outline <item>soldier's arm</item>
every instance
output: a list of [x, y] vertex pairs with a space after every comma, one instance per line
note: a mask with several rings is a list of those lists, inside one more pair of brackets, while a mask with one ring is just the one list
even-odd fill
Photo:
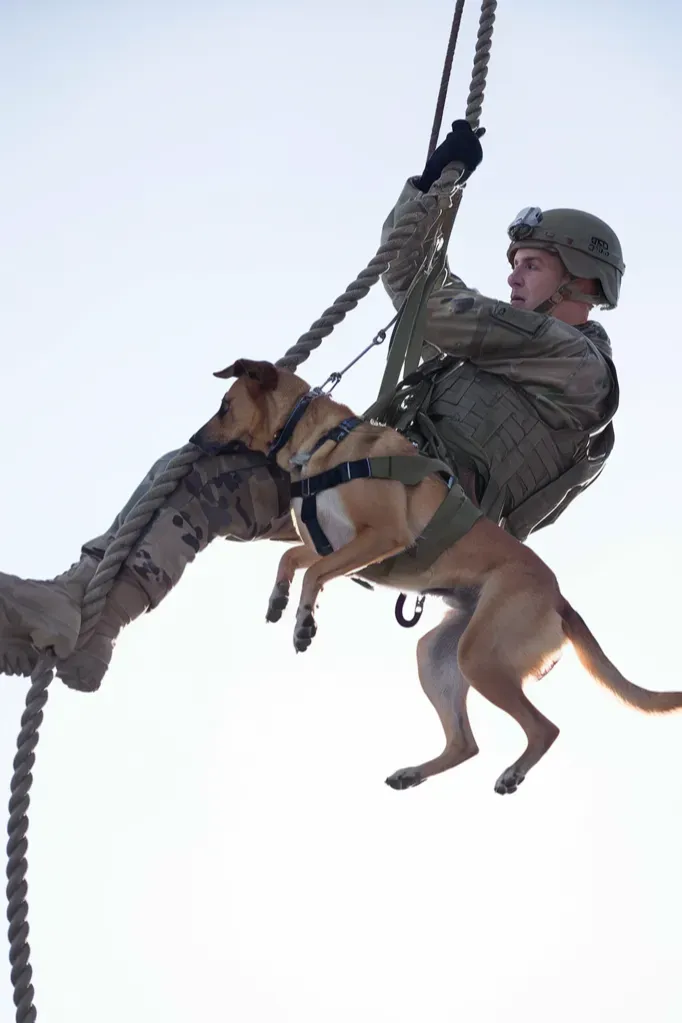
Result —
[[[440, 351], [470, 360], [490, 372], [501, 374], [524, 387], [549, 416], [564, 424], [586, 428], [599, 422], [607, 409], [614, 384], [608, 363], [579, 330], [542, 314], [512, 307], [508, 304], [482, 296], [447, 269], [430, 294], [422, 333], [425, 342]], [[399, 308], [431, 244], [436, 215], [428, 213], [420, 200], [421, 192], [408, 180], [395, 207], [384, 224], [382, 239], [386, 238], [409, 203], [423, 212], [414, 235], [384, 275], [383, 283], [395, 306]]]
[[[410, 178], [406, 183], [394, 207], [384, 222], [381, 235], [382, 245], [386, 240], [400, 219], [408, 210], [416, 214], [414, 232], [382, 278], [382, 282], [396, 309], [400, 308], [417, 273], [430, 251], [439, 217], [439, 211], [437, 207], [430, 214], [423, 202], [423, 194], [414, 184], [414, 178]], [[438, 285], [467, 291], [465, 284], [459, 278], [452, 274], [446, 264], [446, 269]]]

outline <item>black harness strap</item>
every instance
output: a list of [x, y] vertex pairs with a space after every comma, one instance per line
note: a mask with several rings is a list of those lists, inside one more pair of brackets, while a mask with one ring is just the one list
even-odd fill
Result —
[[307, 528], [318, 554], [325, 556], [333, 553], [333, 547], [321, 526], [317, 514], [316, 497], [308, 497], [303, 499], [301, 509], [301, 519]]
[[306, 477], [291, 484], [291, 497], [315, 498], [319, 493], [355, 479], [372, 477], [372, 470], [369, 457], [355, 461], [342, 463], [330, 469], [310, 477]]
[[303, 416], [308, 406], [318, 395], [313, 392], [308, 392], [299, 399], [290, 414], [284, 425], [275, 437], [267, 453], [269, 458], [273, 458], [285, 445], [290, 440], [295, 428]]
[[[343, 473], [349, 462], [335, 469], [321, 475], [325, 477], [333, 477], [329, 482], [312, 490], [304, 485], [310, 484], [308, 478], [292, 485], [291, 497], [303, 497], [301, 512], [301, 518], [308, 529], [317, 550], [321, 555], [328, 555], [334, 551], [320, 524], [317, 516], [315, 495], [322, 490], [357, 477], [353, 471], [349, 474]], [[313, 390], [302, 396], [297, 402], [283, 426], [274, 439], [268, 451], [268, 457], [273, 459], [288, 442], [311, 402], [320, 395]], [[318, 439], [309, 455], [311, 455], [329, 441], [339, 443], [364, 421], [353, 415], [327, 431]], [[362, 464], [367, 470], [359, 475], [370, 476], [369, 463], [365, 460], [361, 463], [350, 463], [353, 466]], [[315, 477], [316, 482], [321, 477]]]
[[304, 478], [291, 484], [291, 498], [302, 498], [301, 518], [308, 530], [318, 553], [324, 556], [333, 553], [333, 549], [318, 519], [316, 499], [320, 493], [355, 479], [372, 478], [398, 480], [406, 485], [415, 485], [432, 473], [441, 473], [451, 487], [455, 479], [444, 462], [419, 456], [376, 456], [343, 463], [313, 476]]
[[[308, 531], [318, 553], [323, 556], [333, 553], [333, 548], [318, 519], [316, 497], [318, 493], [356, 478], [364, 478], [371, 475], [369, 460], [365, 459], [349, 463], [345, 463], [311, 478], [307, 477], [291, 484], [291, 497], [302, 497], [301, 518]], [[329, 441], [340, 442], [364, 421], [354, 416], [346, 419], [320, 437], [311, 451], [311, 455]]]
[[323, 446], [328, 440], [338, 444], [358, 426], [362, 424], [364, 420], [355, 416], [351, 416], [344, 420], [339, 424], [329, 430], [318, 439], [310, 453], [311, 456]]
[[305, 478], [291, 485], [291, 497], [302, 497], [301, 518], [309, 532], [318, 554], [326, 556], [333, 553], [333, 548], [320, 524], [317, 513], [317, 494], [354, 479], [365, 478], [372, 476], [369, 458], [356, 461], [345, 463], [312, 477]]

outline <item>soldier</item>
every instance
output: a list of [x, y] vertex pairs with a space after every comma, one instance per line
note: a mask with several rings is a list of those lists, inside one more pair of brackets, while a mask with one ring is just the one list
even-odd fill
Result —
[[[592, 307], [616, 307], [624, 266], [615, 232], [594, 216], [575, 210], [542, 211], [529, 207], [509, 226], [510, 302], [506, 303], [483, 297], [445, 269], [429, 297], [422, 333], [425, 342], [423, 366], [386, 410], [384, 421], [402, 428], [425, 451], [449, 459], [468, 494], [483, 512], [522, 540], [538, 528], [556, 520], [568, 503], [598, 475], [613, 445], [612, 419], [618, 404], [618, 386], [607, 332], [588, 316]], [[123, 518], [171, 458], [172, 452], [156, 462], [107, 532], [83, 546], [80, 560], [62, 575], [44, 582], [0, 574], [0, 673], [27, 675], [34, 669], [39, 650], [51, 645], [62, 660], [57, 674], [70, 687], [86, 691], [97, 690], [108, 668], [117, 636], [125, 625], [158, 605], [180, 579], [186, 566], [217, 536], [230, 540], [296, 539], [289, 520], [289, 478], [266, 459], [251, 452], [202, 457], [152, 521], [117, 578], [93, 636], [83, 650], [73, 651], [80, 627], [80, 605], [84, 589]], [[480, 141], [465, 121], [456, 121], [418, 178], [409, 179], [382, 232], [384, 240], [408, 204], [421, 214], [416, 233], [384, 276], [384, 284], [396, 307], [400, 307], [428, 249], [433, 217], [418, 200], [448, 165], [457, 163], [468, 178], [482, 160]]]

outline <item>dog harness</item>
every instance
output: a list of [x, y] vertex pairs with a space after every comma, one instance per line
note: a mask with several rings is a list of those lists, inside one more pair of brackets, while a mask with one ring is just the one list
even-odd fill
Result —
[[[318, 494], [355, 479], [370, 478], [395, 480], [409, 486], [417, 485], [430, 475], [437, 474], [444, 478], [449, 489], [443, 501], [412, 547], [372, 567], [372, 574], [385, 579], [396, 568], [409, 568], [419, 571], [433, 563], [441, 553], [460, 539], [483, 514], [467, 497], [449, 466], [445, 462], [416, 453], [412, 455], [378, 456], [345, 462], [315, 475], [291, 483], [291, 497], [302, 499], [301, 516], [319, 555], [327, 556], [334, 550], [319, 521], [316, 500]], [[299, 400], [268, 451], [271, 457], [287, 443], [310, 402], [318, 395], [311, 391]], [[311, 451], [311, 455], [330, 440], [338, 444], [365, 420], [354, 416], [346, 419], [322, 435]]]
[[[372, 474], [368, 470], [369, 460], [364, 459], [344, 463], [311, 477], [307, 477], [291, 484], [291, 498], [302, 497], [301, 520], [306, 526], [317, 551], [321, 555], [333, 554], [333, 548], [320, 524], [317, 512], [317, 494], [354, 479], [366, 478]], [[364, 421], [357, 417], [349, 417], [320, 437], [311, 451], [311, 456], [328, 441], [339, 443]]]

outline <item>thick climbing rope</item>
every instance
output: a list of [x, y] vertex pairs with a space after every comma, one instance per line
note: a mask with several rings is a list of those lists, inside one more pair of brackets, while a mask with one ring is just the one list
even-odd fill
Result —
[[[416, 370], [422, 355], [424, 318], [431, 291], [447, 266], [447, 249], [465, 187], [464, 182], [459, 187], [451, 188], [439, 205], [436, 215], [430, 218], [430, 239], [421, 252], [424, 256], [421, 266], [414, 272], [412, 281], [398, 312], [390, 343], [388, 355], [376, 402], [363, 414], [367, 417], [381, 419], [400, 379]], [[495, 12], [484, 4], [481, 13], [477, 44], [466, 116], [478, 136], [485, 132], [479, 125]], [[444, 67], [438, 104], [429, 149], [437, 142], [448, 83], [447, 75], [452, 62], [448, 51]], [[459, 7], [455, 13], [451, 38], [459, 32]], [[442, 192], [443, 180], [433, 185], [431, 191]], [[420, 199], [412, 208], [417, 210], [428, 202]]]
[[452, 66], [464, 9], [465, 0], [457, 0], [455, 9], [441, 77], [431, 134], [427, 151], [427, 160], [431, 157], [437, 146], [440, 133], [449, 84], [452, 70]]
[[[48, 650], [40, 659], [32, 675], [22, 716], [10, 788], [7, 856], [7, 915], [9, 923], [10, 960], [16, 1023], [36, 1023], [30, 955], [27, 892], [28, 810], [39, 731], [57, 661]], [[189, 474], [201, 452], [189, 443], [177, 453], [130, 512], [106, 552], [85, 592], [82, 605], [82, 622], [76, 649], [81, 649], [91, 637], [119, 571], [145, 528], [183, 478]], [[370, 290], [415, 231], [418, 216], [417, 211], [408, 207], [395, 229], [362, 273], [276, 364], [293, 370], [308, 357]], [[483, 0], [466, 116], [474, 128], [478, 126], [483, 102], [497, 0]], [[446, 171], [423, 200], [431, 209], [452, 192], [458, 178], [457, 171]], [[459, 24], [457, 12], [464, 0], [458, 0], [448, 51], [453, 53]], [[434, 124], [437, 138], [442, 115], [437, 109]], [[445, 95], [442, 82], [438, 104], [444, 107]], [[447, 80], [453, 56], [446, 56]], [[458, 191], [453, 202], [458, 206], [462, 193]]]
[[[7, 862], [7, 915], [9, 922], [10, 960], [16, 1023], [34, 1023], [38, 1014], [33, 1003], [34, 994], [30, 956], [26, 874], [27, 870], [27, 842], [29, 798], [36, 749], [49, 687], [54, 675], [56, 659], [48, 654], [40, 659], [32, 675], [23, 713], [10, 786]], [[129, 513], [106, 552], [87, 588], [83, 598], [81, 627], [76, 649], [81, 649], [90, 638], [105, 605], [106, 598], [122, 566], [142, 532], [183, 478], [189, 474], [200, 453], [194, 445], [188, 444], [176, 454]]]
[[[427, 194], [420, 197], [420, 204], [414, 203], [406, 204], [404, 213], [387, 239], [367, 266], [322, 315], [275, 364], [280, 367], [295, 370], [323, 341], [380, 279], [406, 243], [412, 238], [423, 215], [418, 206], [432, 212], [442, 201], [442, 196], [453, 189], [458, 175], [447, 169]], [[489, 63], [497, 0], [483, 0], [481, 10], [472, 74], [465, 116], [474, 129], [479, 127]], [[461, 189], [456, 192], [452, 205], [455, 215], [461, 202], [462, 193]]]
[[[483, 0], [480, 17], [469, 91], [465, 113], [465, 118], [475, 129], [479, 127], [481, 116], [489, 65], [495, 17], [497, 5], [497, 0]], [[453, 204], [453, 212], [455, 217], [461, 203], [463, 191], [459, 190], [456, 195]]]

